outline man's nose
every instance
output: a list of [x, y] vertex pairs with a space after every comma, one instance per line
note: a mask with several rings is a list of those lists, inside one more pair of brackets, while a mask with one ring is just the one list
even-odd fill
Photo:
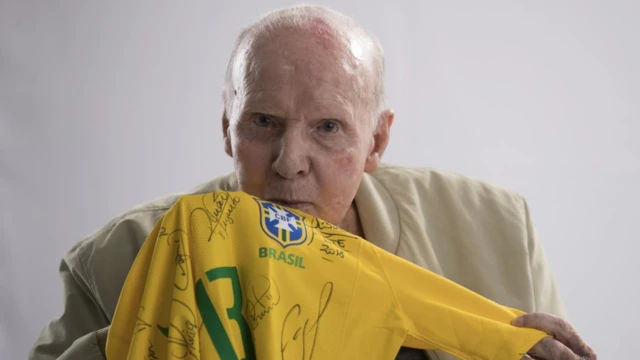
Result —
[[309, 144], [309, 140], [305, 139], [302, 129], [292, 127], [286, 129], [275, 143], [274, 146], [275, 159], [272, 164], [272, 170], [284, 178], [288, 179], [292, 179], [296, 177], [305, 175], [309, 172], [310, 164], [310, 160], [308, 154]]

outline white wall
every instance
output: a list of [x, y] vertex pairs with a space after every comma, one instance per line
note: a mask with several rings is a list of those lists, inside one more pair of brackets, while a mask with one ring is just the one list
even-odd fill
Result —
[[[446, 1], [333, 1], [322, 2], [351, 15], [379, 36], [387, 52], [389, 104], [398, 112], [386, 161], [401, 164], [442, 168], [468, 174], [520, 191], [529, 199], [538, 231], [555, 272], [572, 321], [603, 359], [631, 358], [640, 330], [640, 303], [637, 226], [640, 208], [640, 3], [635, 1]], [[60, 313], [62, 301], [57, 269], [61, 256], [81, 238], [131, 206], [171, 192], [184, 190], [232, 168], [221, 148], [219, 95], [224, 71], [235, 34], [265, 11], [291, 3], [287, 1], [92, 1], [48, 1], [1, 0], [0, 11], [0, 348], [0, 359], [21, 359], [45, 323]]]

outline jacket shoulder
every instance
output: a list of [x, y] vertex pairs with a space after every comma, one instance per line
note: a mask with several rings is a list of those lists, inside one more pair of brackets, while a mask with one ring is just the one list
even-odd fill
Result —
[[424, 203], [451, 202], [456, 205], [465, 205], [466, 210], [493, 208], [511, 209], [520, 213], [523, 209], [524, 199], [519, 193], [482, 180], [452, 172], [427, 168], [416, 168], [384, 164], [371, 175], [387, 189], [394, 198], [408, 193], [411, 197], [403, 196], [405, 201]]
[[524, 198], [517, 193], [484, 181], [446, 171], [389, 166], [384, 166], [372, 176], [385, 187], [397, 208], [401, 222], [400, 253], [430, 266], [446, 277], [484, 296], [509, 306], [527, 310], [535, 310], [535, 305], [530, 267], [528, 210]]
[[114, 218], [98, 230], [86, 236], [72, 247], [65, 255], [64, 259], [76, 280], [85, 283], [99, 304], [111, 319], [115, 309], [121, 288], [140, 248], [159, 220], [175, 203], [182, 195], [191, 195], [215, 191], [220, 189], [231, 190], [235, 189], [235, 177], [231, 175], [225, 175], [198, 186], [187, 192], [177, 193], [164, 196], [134, 207]]

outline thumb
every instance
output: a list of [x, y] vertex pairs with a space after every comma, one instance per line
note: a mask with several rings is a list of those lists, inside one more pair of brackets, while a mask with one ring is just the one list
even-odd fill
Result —
[[524, 320], [523, 316], [520, 316], [515, 318], [511, 321], [511, 325], [519, 327], [522, 327], [524, 324]]

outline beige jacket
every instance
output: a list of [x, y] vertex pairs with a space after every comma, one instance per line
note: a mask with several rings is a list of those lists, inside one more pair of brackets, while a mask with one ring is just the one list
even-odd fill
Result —
[[[529, 312], [538, 311], [564, 316], [564, 309], [541, 245], [536, 239], [526, 202], [521, 196], [482, 182], [450, 173], [385, 165], [373, 173], [365, 174], [355, 200], [367, 240], [414, 263], [448, 278], [499, 303]], [[60, 270], [64, 286], [65, 305], [63, 315], [46, 326], [34, 344], [29, 359], [104, 359], [97, 343], [107, 329], [114, 314], [120, 291], [137, 252], [157, 221], [178, 198], [178, 194], [159, 199], [128, 211], [76, 245], [63, 257]], [[233, 174], [215, 179], [195, 189], [190, 193], [203, 193], [218, 190], [235, 190], [236, 184]], [[427, 351], [431, 360], [452, 360], [456, 357], [437, 351]]]

